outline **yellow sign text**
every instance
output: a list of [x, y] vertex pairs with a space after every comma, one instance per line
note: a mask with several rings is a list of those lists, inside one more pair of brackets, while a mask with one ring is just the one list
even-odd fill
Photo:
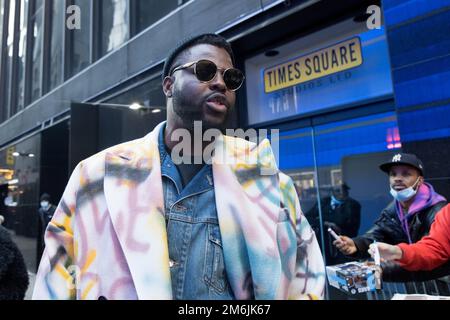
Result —
[[363, 63], [361, 45], [359, 37], [356, 37], [332, 46], [292, 60], [273, 67], [269, 68], [264, 71], [264, 78], [265, 92], [268, 93], [296, 85], [359, 66]]

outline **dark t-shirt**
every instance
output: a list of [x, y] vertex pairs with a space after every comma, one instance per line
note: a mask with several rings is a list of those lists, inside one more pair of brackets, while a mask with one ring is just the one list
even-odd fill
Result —
[[183, 186], [184, 187], [188, 184], [197, 173], [203, 168], [205, 164], [180, 164], [176, 166], [182, 178]]

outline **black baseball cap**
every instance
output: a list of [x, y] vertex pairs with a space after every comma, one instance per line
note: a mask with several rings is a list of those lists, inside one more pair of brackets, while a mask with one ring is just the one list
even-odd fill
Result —
[[380, 169], [385, 172], [389, 173], [392, 166], [399, 165], [407, 165], [411, 166], [415, 168], [419, 171], [422, 176], [424, 175], [424, 167], [422, 162], [417, 156], [413, 154], [403, 153], [396, 153], [389, 162], [384, 163], [380, 165]]

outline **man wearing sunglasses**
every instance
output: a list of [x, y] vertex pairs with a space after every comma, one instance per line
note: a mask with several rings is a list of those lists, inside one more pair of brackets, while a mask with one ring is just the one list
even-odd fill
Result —
[[[33, 297], [39, 299], [262, 299], [319, 299], [323, 297], [325, 278], [323, 260], [314, 233], [302, 213], [292, 180], [277, 170], [272, 150], [267, 139], [257, 145], [244, 140], [223, 135], [236, 100], [236, 92], [244, 83], [244, 74], [236, 68], [230, 44], [219, 35], [205, 34], [184, 41], [167, 58], [163, 72], [163, 88], [167, 103], [167, 121], [159, 125], [146, 137], [111, 148], [81, 162], [75, 170], [46, 234], [46, 251], [40, 265]], [[175, 162], [180, 133], [190, 133], [192, 138], [199, 125], [203, 134], [210, 128], [219, 133], [213, 138], [217, 152], [209, 160], [201, 156], [211, 140], [201, 142], [197, 151], [195, 140], [188, 141], [195, 147], [182, 155], [200, 161]]]

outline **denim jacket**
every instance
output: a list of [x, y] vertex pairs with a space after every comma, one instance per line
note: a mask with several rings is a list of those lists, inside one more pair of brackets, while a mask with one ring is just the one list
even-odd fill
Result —
[[182, 180], [177, 168], [164, 146], [163, 134], [165, 128], [163, 127], [159, 134], [159, 148], [161, 163], [161, 171], [164, 199], [164, 208], [167, 225], [172, 290], [174, 299], [191, 300], [197, 299], [202, 300], [218, 299], [225, 300], [234, 298], [227, 279], [224, 264], [223, 252], [214, 194], [212, 169], [211, 165], [205, 165], [183, 189]]

